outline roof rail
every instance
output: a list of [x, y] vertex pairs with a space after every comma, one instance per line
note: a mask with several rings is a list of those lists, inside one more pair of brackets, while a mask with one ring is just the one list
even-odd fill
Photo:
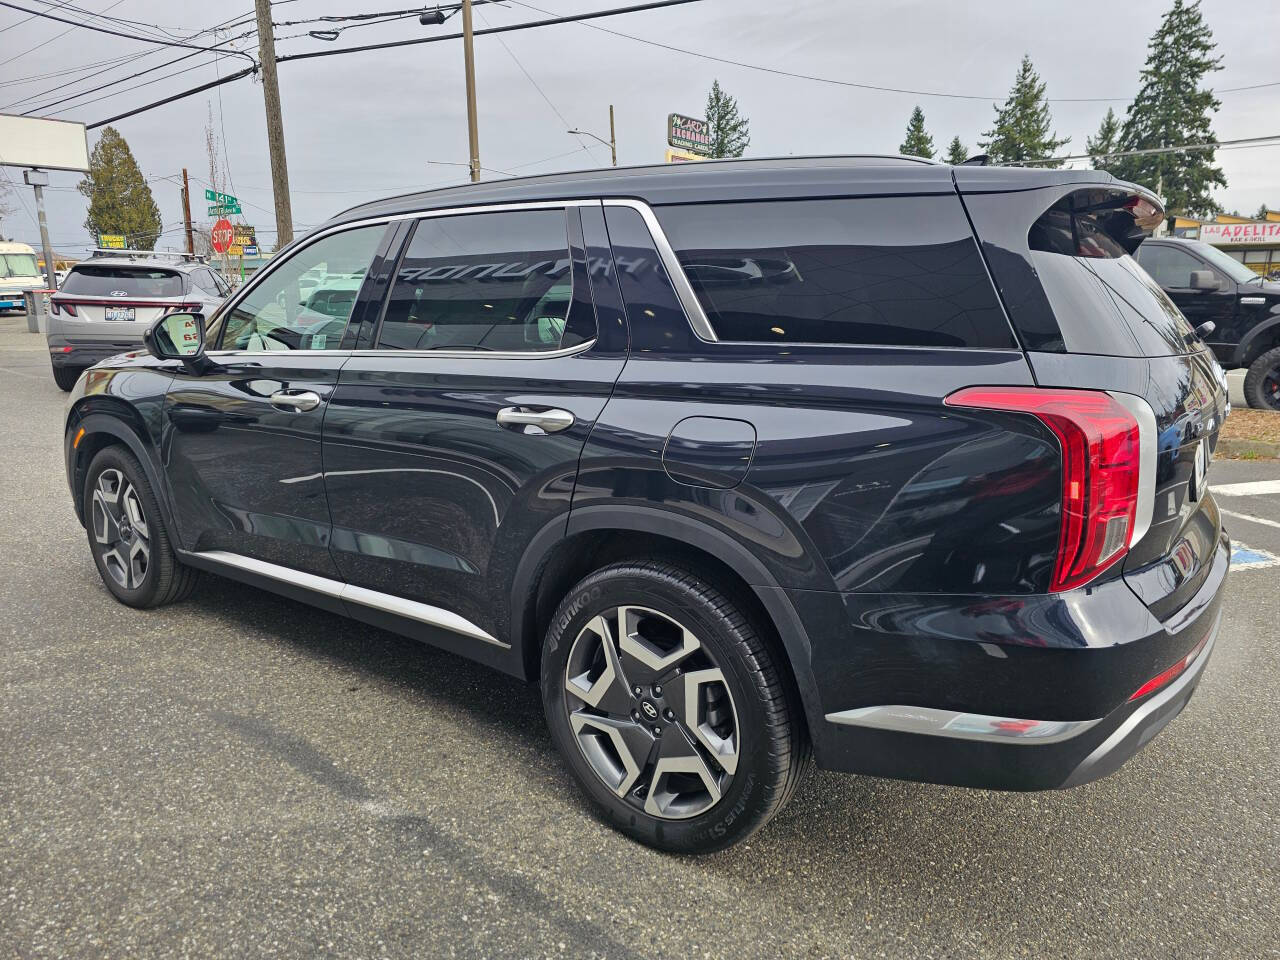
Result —
[[98, 247], [93, 249], [91, 257], [124, 257], [130, 259], [148, 258], [159, 259], [167, 258], [178, 259], [187, 262], [207, 263], [207, 258], [203, 255], [174, 251], [164, 251], [142, 250]]

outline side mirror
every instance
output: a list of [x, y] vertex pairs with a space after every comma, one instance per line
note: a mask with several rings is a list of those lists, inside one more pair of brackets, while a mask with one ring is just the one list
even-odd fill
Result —
[[181, 360], [185, 363], [193, 363], [203, 357], [205, 352], [205, 329], [203, 315], [196, 313], [173, 312], [165, 315], [153, 322], [144, 335], [144, 344], [151, 355], [162, 360]]
[[1213, 271], [1207, 270], [1197, 270], [1190, 273], [1190, 288], [1194, 290], [1211, 291], [1220, 290], [1221, 284]]

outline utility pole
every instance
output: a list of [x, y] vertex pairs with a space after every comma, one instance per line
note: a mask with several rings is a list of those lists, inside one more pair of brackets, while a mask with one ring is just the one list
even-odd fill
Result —
[[[472, 182], [479, 182], [481, 169], [479, 153], [473, 41], [472, 0], [462, 0], [465, 80], [468, 118], [469, 158], [470, 178]], [[260, 6], [267, 0], [257, 0]]]
[[190, 206], [190, 189], [187, 169], [183, 167], [182, 172], [183, 183], [182, 190], [182, 196], [186, 244], [188, 253], [194, 255], [194, 240]]
[[610, 131], [610, 142], [612, 162], [612, 166], [617, 167], [616, 138], [614, 116], [614, 105], [610, 104], [609, 109]]
[[33, 187], [38, 215], [38, 223], [45, 266], [47, 289], [57, 290], [56, 270], [49, 238], [43, 196], [43, 187], [49, 183], [48, 172], [38, 169], [24, 170], [24, 179], [27, 184]]
[[[293, 240], [291, 206], [275, 52], [270, 0], [255, 0], [256, 19], [266, 112], [269, 151], [272, 176], [278, 248]], [[469, 5], [467, 11], [469, 25]]]

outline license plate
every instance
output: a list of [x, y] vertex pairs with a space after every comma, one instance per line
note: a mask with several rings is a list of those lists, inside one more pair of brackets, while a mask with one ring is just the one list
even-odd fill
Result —
[[134, 321], [136, 317], [134, 307], [117, 307], [109, 306], [105, 308], [105, 321]]

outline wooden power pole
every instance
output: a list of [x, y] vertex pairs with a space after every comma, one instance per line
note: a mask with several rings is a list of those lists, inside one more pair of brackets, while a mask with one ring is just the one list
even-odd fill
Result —
[[[472, 0], [462, 0], [465, 82], [468, 119], [469, 157], [470, 180], [475, 183], [480, 180], [481, 167], [479, 158], [478, 129], [473, 44]], [[257, 0], [261, 5], [266, 0]]]
[[255, 0], [255, 7], [266, 114], [269, 152], [273, 186], [277, 239], [277, 248], [289, 243], [293, 238], [290, 196], [272, 23], [270, 0]]
[[183, 167], [182, 172], [183, 181], [182, 194], [185, 234], [187, 250], [188, 254], [194, 254], [194, 239], [190, 203], [190, 189], [187, 169]]

